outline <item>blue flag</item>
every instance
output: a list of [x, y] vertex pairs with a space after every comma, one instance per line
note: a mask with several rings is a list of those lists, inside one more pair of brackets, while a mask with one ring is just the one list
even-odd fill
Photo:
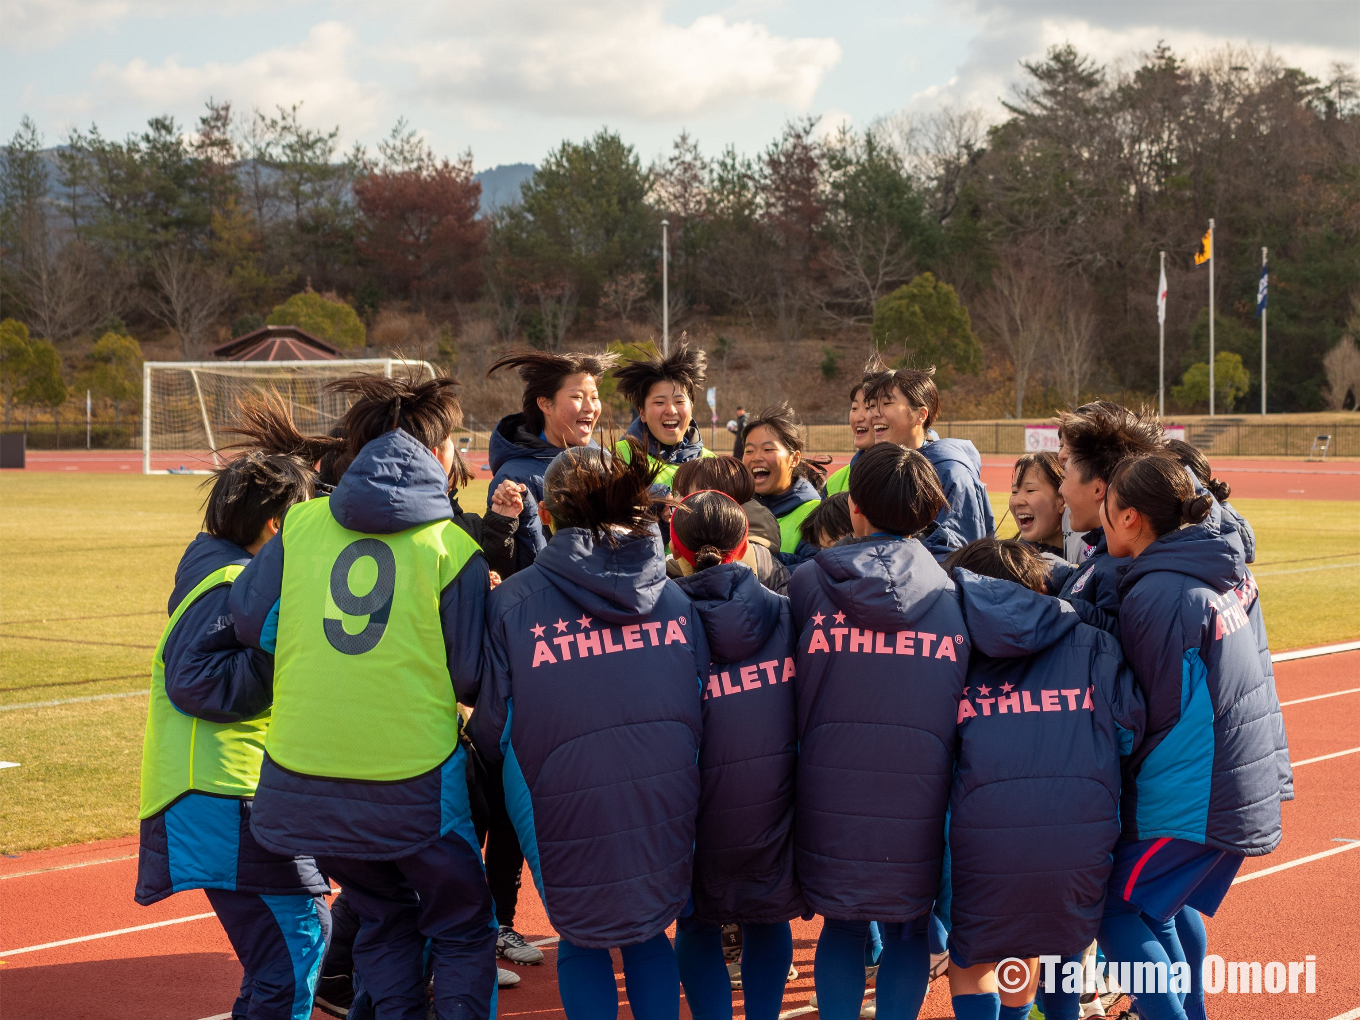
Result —
[[1258, 286], [1258, 304], [1257, 308], [1258, 316], [1263, 313], [1267, 306], [1268, 286], [1268, 266], [1263, 263]]

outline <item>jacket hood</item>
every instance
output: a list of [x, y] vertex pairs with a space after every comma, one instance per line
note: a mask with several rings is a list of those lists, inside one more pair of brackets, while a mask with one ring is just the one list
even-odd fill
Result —
[[566, 597], [592, 615], [613, 623], [624, 623], [651, 612], [658, 602], [667, 582], [665, 559], [659, 530], [654, 525], [649, 534], [640, 538], [620, 536], [613, 541], [597, 542], [589, 530], [578, 528], [564, 528], [555, 533], [535, 561], [550, 582]]
[[178, 606], [194, 587], [215, 570], [234, 563], [247, 564], [253, 558], [245, 549], [230, 541], [200, 532], [187, 547], [176, 569], [175, 584], [168, 603], [168, 615], [172, 615]]
[[832, 601], [860, 625], [886, 632], [907, 629], [928, 612], [942, 595], [952, 587], [952, 583], [925, 547], [917, 540], [886, 537], [871, 537], [835, 545], [818, 553], [812, 560], [823, 573], [823, 583]]
[[793, 484], [784, 493], [774, 496], [756, 495], [755, 499], [773, 513], [776, 518], [781, 518], [807, 502], [821, 499], [817, 491], [805, 478], [795, 478]]
[[1224, 524], [1221, 513], [1216, 504], [1209, 517], [1199, 524], [1181, 528], [1157, 539], [1132, 561], [1119, 582], [1120, 597], [1124, 598], [1140, 578], [1154, 572], [1174, 572], [1190, 577], [1222, 594], [1235, 587], [1245, 578], [1247, 570], [1242, 539], [1234, 528]]
[[452, 507], [447, 493], [449, 480], [441, 465], [428, 450], [406, 431], [396, 428], [380, 436], [364, 446], [337, 485], [329, 501], [330, 510], [335, 520], [348, 530], [369, 534], [393, 534], [420, 525], [452, 517]]
[[991, 657], [1018, 657], [1031, 655], [1050, 647], [1076, 628], [1080, 618], [1070, 604], [1060, 599], [1035, 592], [1012, 581], [982, 576], [962, 568], [956, 568], [953, 573], [974, 648]]
[[952, 438], [937, 439], [928, 442], [920, 448], [920, 452], [933, 464], [937, 465], [943, 462], [952, 461], [966, 465], [975, 474], [980, 475], [982, 464], [980, 453], [972, 442], [968, 440]]
[[644, 446], [650, 456], [665, 463], [677, 465], [689, 462], [702, 456], [703, 450], [702, 436], [698, 427], [692, 422], [679, 443], [673, 446], [663, 444], [653, 436], [643, 423], [642, 419], [638, 416], [625, 432], [625, 436], [631, 437]]
[[712, 654], [718, 662], [736, 662], [755, 656], [768, 640], [778, 623], [783, 599], [763, 586], [749, 567], [739, 562], [715, 566], [676, 580], [677, 585], [691, 598], [702, 620]]
[[494, 474], [507, 462], [519, 458], [530, 458], [542, 461], [544, 468], [562, 451], [529, 431], [525, 424], [525, 418], [523, 412], [517, 412], [504, 417], [498, 422], [489, 439], [488, 448], [489, 465]]

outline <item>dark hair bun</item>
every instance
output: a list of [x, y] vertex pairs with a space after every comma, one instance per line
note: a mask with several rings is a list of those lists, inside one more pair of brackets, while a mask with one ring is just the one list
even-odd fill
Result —
[[1227, 482], [1217, 478], [1210, 478], [1204, 485], [1220, 503], [1227, 501], [1231, 494], [1231, 486]]
[[723, 551], [712, 545], [706, 545], [696, 551], [694, 567], [698, 572], [721, 564], [723, 560]]
[[1194, 524], [1200, 523], [1208, 517], [1213, 501], [1211, 496], [1207, 493], [1200, 493], [1182, 501], [1182, 517], [1187, 523]]

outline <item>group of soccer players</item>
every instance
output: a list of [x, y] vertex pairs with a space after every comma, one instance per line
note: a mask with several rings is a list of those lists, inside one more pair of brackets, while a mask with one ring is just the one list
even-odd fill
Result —
[[[466, 513], [456, 498], [471, 476], [454, 445], [462, 418], [453, 380], [358, 375], [336, 384], [351, 406], [328, 436], [301, 436], [277, 400], [242, 407], [239, 446], [211, 482], [202, 530], [182, 557], [154, 665], [143, 765], [138, 902], [204, 888], [245, 969], [233, 1017], [308, 1017], [314, 1003], [343, 1017], [489, 1019], [516, 966], [544, 959], [513, 927], [522, 862], [527, 862], [556, 938], [557, 983], [568, 1020], [612, 1020], [619, 1004], [610, 950], [620, 950], [629, 1004], [638, 1020], [677, 1020], [682, 989], [694, 1020], [730, 1020], [735, 986], [752, 1020], [777, 1020], [792, 965], [791, 919], [821, 915], [813, 1003], [826, 1020], [915, 1018], [932, 977], [945, 971], [960, 1020], [1095, 1015], [1090, 955], [1168, 976], [1136, 991], [1136, 1013], [1151, 1020], [1204, 1016], [1205, 928], [1245, 858], [1273, 851], [1293, 779], [1251, 562], [1255, 538], [1196, 449], [1167, 442], [1154, 416], [1101, 400], [1058, 416], [1061, 450], [1017, 462], [1009, 507], [1021, 535], [998, 541], [976, 448], [934, 432], [941, 405], [931, 372], [870, 365], [849, 392], [853, 461], [826, 479], [787, 404], [744, 420], [735, 458], [705, 448], [692, 411], [706, 371], [703, 352], [686, 346], [619, 366], [611, 354], [514, 353], [492, 367], [520, 374], [524, 403], [492, 432], [487, 512]], [[635, 411], [622, 439], [598, 445], [606, 377]]]

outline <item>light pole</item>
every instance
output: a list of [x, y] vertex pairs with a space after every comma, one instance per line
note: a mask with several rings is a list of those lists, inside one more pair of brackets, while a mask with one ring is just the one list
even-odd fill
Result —
[[669, 357], [669, 311], [668, 288], [668, 220], [662, 220], [663, 269], [663, 357]]

